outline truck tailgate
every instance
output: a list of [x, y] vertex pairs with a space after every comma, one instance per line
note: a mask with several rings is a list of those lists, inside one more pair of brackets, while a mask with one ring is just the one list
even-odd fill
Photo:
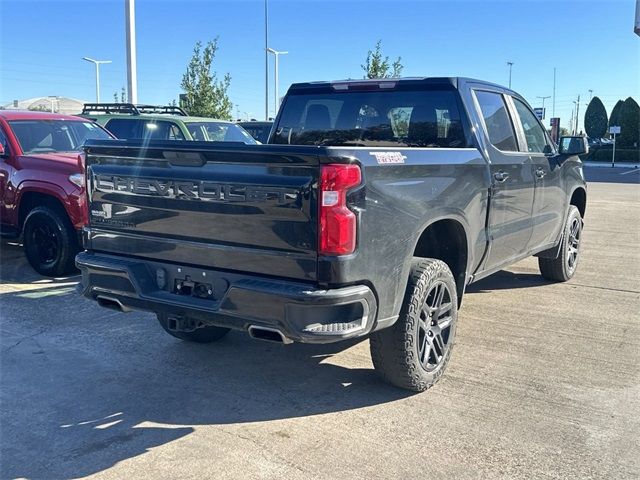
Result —
[[175, 263], [285, 277], [312, 281], [316, 279], [317, 261], [317, 185], [319, 170], [317, 148], [261, 145], [254, 146], [197, 142], [102, 142], [96, 141], [86, 144], [85, 151], [90, 221], [86, 236], [87, 248], [96, 251], [167, 261]]

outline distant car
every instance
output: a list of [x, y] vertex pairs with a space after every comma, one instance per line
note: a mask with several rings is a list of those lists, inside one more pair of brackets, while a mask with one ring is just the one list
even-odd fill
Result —
[[588, 137], [587, 139], [589, 147], [594, 151], [598, 149], [608, 149], [612, 148], [613, 144], [612, 140], [603, 138], [592, 138]]
[[104, 127], [119, 139], [178, 140], [237, 142], [247, 144], [257, 144], [252, 136], [236, 124], [228, 121], [201, 117], [192, 117], [179, 107], [125, 104], [101, 104], [85, 104], [80, 116], [95, 121]]
[[40, 112], [2, 110], [0, 114], [0, 230], [3, 238], [22, 239], [27, 259], [33, 268], [42, 275], [59, 276], [75, 271], [74, 260], [80, 245], [79, 236], [81, 228], [87, 223], [87, 213], [83, 165], [79, 158], [82, 146], [87, 139], [113, 139], [112, 135], [96, 123], [78, 117]]
[[261, 143], [265, 144], [268, 142], [269, 136], [273, 122], [267, 121], [250, 121], [248, 122], [239, 122], [238, 124], [244, 129], [255, 139]]

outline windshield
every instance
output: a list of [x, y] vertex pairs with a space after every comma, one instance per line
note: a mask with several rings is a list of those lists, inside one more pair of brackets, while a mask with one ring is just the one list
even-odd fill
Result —
[[100, 126], [92, 122], [61, 120], [17, 120], [8, 122], [19, 142], [24, 154], [37, 153], [45, 153], [75, 151], [79, 151], [87, 139], [112, 139]]
[[205, 121], [201, 122], [189, 122], [186, 125], [193, 139], [193, 140], [206, 141], [231, 142], [241, 142], [247, 144], [257, 144], [255, 140], [250, 134], [240, 127], [234, 124], [222, 122], [210, 122]]
[[287, 97], [271, 143], [306, 145], [331, 145], [419, 147], [462, 148], [469, 145], [464, 131], [455, 90], [423, 88], [418, 90], [362, 91], [325, 91], [318, 93], [293, 93]]

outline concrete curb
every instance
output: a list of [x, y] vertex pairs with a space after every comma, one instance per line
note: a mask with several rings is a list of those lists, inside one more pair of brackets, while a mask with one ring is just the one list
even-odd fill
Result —
[[[583, 161], [583, 165], [586, 167], [592, 167], [603, 168], [605, 167], [612, 168], [611, 162], [597, 162]], [[615, 168], [639, 168], [639, 164], [635, 163], [621, 162], [616, 162], [614, 169]]]

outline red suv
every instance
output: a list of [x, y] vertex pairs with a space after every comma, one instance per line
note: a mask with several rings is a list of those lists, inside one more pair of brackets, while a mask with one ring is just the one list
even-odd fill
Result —
[[40, 112], [12, 111], [2, 110], [0, 114], [0, 232], [3, 238], [22, 239], [28, 261], [38, 273], [49, 276], [60, 276], [74, 271], [74, 259], [80, 245], [79, 233], [87, 218], [83, 165], [79, 158], [82, 146], [87, 139], [108, 139], [114, 137], [96, 123], [78, 117]]

